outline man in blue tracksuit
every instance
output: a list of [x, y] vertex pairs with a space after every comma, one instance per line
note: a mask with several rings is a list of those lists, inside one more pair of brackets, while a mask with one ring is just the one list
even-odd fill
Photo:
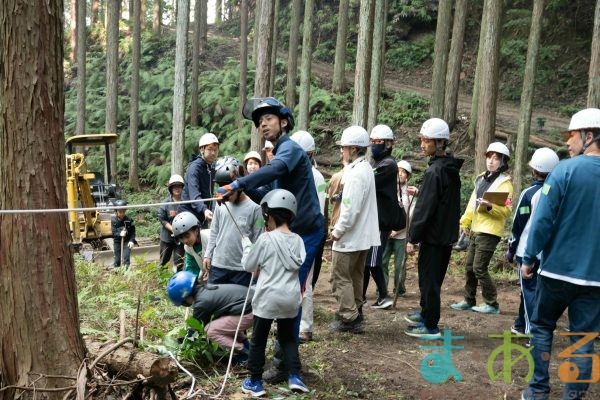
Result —
[[600, 247], [600, 208], [598, 204], [600, 193], [600, 109], [586, 109], [574, 115], [569, 126], [570, 134], [584, 136], [584, 154], [562, 162], [554, 168], [541, 189], [541, 197], [531, 227], [521, 269], [523, 280], [531, 277], [536, 255], [542, 252], [536, 295], [536, 303], [531, 322], [534, 368], [533, 376], [527, 388], [522, 394], [522, 399], [544, 400], [549, 398], [550, 388], [548, 371], [554, 330], [561, 315], [568, 307], [570, 346], [562, 353], [571, 360], [560, 360], [559, 377], [564, 383], [563, 399], [580, 399], [585, 396], [590, 383], [600, 379], [599, 356], [594, 353], [594, 339], [600, 330], [600, 269], [598, 265], [597, 251]]
[[[306, 252], [306, 258], [299, 271], [299, 276], [302, 293], [304, 291], [306, 280], [323, 236], [324, 217], [320, 210], [317, 193], [312, 174], [312, 165], [305, 151], [295, 142], [290, 139], [287, 133], [293, 129], [294, 120], [290, 110], [273, 97], [249, 99], [243, 112], [244, 118], [252, 120], [265, 140], [270, 141], [274, 146], [273, 152], [274, 156], [271, 162], [252, 174], [239, 178], [235, 181], [218, 189], [218, 193], [227, 198], [229, 194], [236, 190], [242, 190], [249, 192], [269, 183], [273, 183], [272, 187], [289, 190], [296, 198], [298, 207], [296, 217], [291, 221], [290, 229], [303, 239]], [[281, 354], [278, 350], [272, 368], [264, 373], [263, 379], [271, 384], [287, 380], [287, 374], [278, 368]], [[294, 327], [297, 339], [302, 311], [301, 307]]]

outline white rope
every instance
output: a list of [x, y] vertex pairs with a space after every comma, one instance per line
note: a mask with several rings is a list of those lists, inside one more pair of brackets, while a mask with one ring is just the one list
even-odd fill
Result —
[[182, 366], [172, 352], [169, 351], [168, 353], [170, 357], [174, 360], [179, 368], [185, 373], [192, 378], [192, 381], [190, 389], [186, 398], [189, 398], [194, 388], [195, 384], [195, 377], [186, 369]]

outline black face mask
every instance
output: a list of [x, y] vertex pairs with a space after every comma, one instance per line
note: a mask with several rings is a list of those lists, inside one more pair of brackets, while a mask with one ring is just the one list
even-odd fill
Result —
[[374, 159], [380, 159], [385, 155], [386, 151], [386, 146], [385, 142], [380, 144], [372, 144], [371, 147], [371, 152]]

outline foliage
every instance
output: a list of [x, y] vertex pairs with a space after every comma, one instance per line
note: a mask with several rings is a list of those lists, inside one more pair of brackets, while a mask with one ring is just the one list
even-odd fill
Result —
[[394, 1], [390, 1], [389, 7], [392, 15], [396, 15], [400, 18], [405, 19], [413, 19], [426, 22], [434, 20], [437, 14], [437, 6], [436, 2], [421, 0], [398, 0]]
[[419, 67], [422, 63], [433, 55], [435, 40], [435, 35], [430, 33], [422, 36], [416, 41], [401, 41], [396, 43], [396, 46], [388, 48], [386, 52], [386, 59], [388, 64], [393, 67], [400, 68], [414, 68]]

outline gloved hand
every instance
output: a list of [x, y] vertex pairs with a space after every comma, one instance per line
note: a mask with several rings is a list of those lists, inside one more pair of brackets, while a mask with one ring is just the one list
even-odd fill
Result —
[[132, 241], [131, 240], [128, 244], [128, 248], [131, 249], [134, 247], [134, 242]]
[[513, 263], [514, 262], [514, 258], [515, 254], [509, 250], [508, 250], [505, 255], [506, 259], [509, 263]]
[[125, 228], [123, 228], [120, 233], [120, 237], [125, 237], [127, 234], [127, 232]]
[[217, 197], [221, 199], [221, 201], [227, 201], [229, 198], [235, 191], [239, 189], [239, 184], [236, 179], [236, 181], [234, 181], [230, 184], [222, 186], [217, 189], [216, 196]]

